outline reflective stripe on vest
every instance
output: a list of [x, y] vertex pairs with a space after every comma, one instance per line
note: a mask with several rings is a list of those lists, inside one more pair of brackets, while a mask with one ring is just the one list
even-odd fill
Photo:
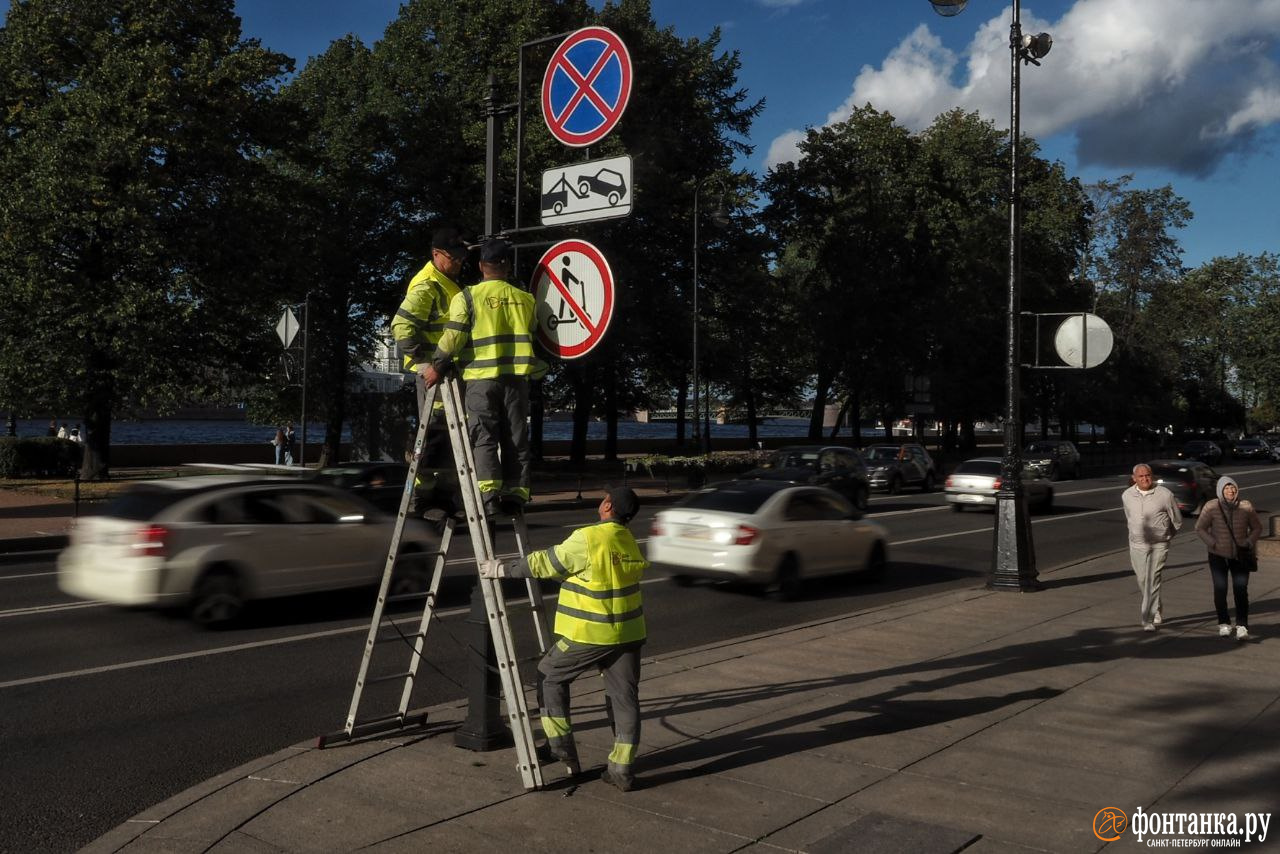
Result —
[[590, 573], [574, 576], [561, 584], [554, 632], [572, 641], [596, 645], [617, 645], [646, 639], [646, 630], [641, 595], [640, 576], [648, 564], [628, 530], [613, 521], [582, 529], [587, 543]]

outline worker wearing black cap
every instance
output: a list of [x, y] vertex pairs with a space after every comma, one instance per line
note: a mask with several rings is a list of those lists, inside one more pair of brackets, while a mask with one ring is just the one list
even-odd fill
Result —
[[[431, 241], [431, 260], [411, 279], [404, 299], [392, 319], [391, 328], [404, 369], [415, 374], [417, 413], [421, 418], [426, 388], [421, 370], [428, 364], [445, 329], [445, 317], [452, 299], [461, 292], [457, 282], [469, 250], [460, 232], [454, 228], [440, 228], [433, 233]], [[432, 421], [410, 508], [411, 512], [419, 511], [420, 495], [433, 493], [440, 480], [450, 483], [455, 480], [448, 436], [443, 424], [443, 406], [438, 399], [431, 415]]]
[[501, 500], [513, 513], [530, 498], [531, 456], [528, 441], [529, 380], [544, 377], [548, 366], [534, 353], [535, 297], [506, 281], [512, 274], [513, 250], [511, 242], [500, 238], [487, 240], [480, 249], [481, 282], [464, 290], [451, 301], [445, 327], [430, 364], [423, 369], [424, 380], [430, 387], [456, 365], [461, 367], [465, 388], [465, 405], [475, 458], [477, 480], [487, 511], [493, 516]]
[[531, 553], [511, 564], [480, 568], [483, 577], [533, 577], [561, 581], [554, 631], [558, 638], [538, 665], [544, 679], [542, 723], [551, 753], [577, 775], [580, 769], [570, 718], [570, 684], [586, 671], [597, 670], [603, 675], [607, 697], [606, 708], [615, 739], [602, 780], [626, 792], [634, 786], [633, 763], [639, 742], [640, 720], [638, 693], [640, 650], [647, 636], [639, 580], [649, 564], [626, 525], [640, 508], [637, 494], [629, 487], [610, 487], [597, 509], [599, 524], [578, 528], [560, 545]]

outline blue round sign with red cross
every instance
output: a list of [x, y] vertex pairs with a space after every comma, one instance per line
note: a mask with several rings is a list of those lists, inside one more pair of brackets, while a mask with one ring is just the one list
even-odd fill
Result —
[[573, 147], [588, 146], [604, 138], [619, 121], [628, 101], [632, 79], [631, 61], [625, 45], [615, 33], [604, 27], [593, 26], [581, 29], [571, 34], [559, 45], [548, 64], [542, 86], [542, 108], [544, 119], [552, 135], [563, 144]]

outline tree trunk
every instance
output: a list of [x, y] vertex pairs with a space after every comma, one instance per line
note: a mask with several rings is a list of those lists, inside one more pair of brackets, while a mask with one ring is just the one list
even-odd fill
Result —
[[114, 391], [109, 370], [90, 376], [97, 380], [87, 396], [85, 414], [85, 433], [80, 474], [81, 481], [96, 481], [109, 479], [111, 425]]
[[586, 459], [586, 437], [591, 407], [591, 388], [589, 380], [580, 368], [570, 371], [570, 378], [574, 391], [573, 422], [573, 431], [570, 449], [570, 461], [575, 464], [584, 464]]
[[822, 425], [825, 408], [832, 380], [832, 373], [825, 369], [819, 369], [815, 384], [815, 396], [810, 418], [808, 433], [808, 438], [818, 440], [822, 439]]
[[677, 389], [676, 408], [676, 442], [677, 446], [683, 448], [685, 444], [686, 420], [686, 410], [689, 397], [687, 387], [683, 384]]
[[616, 375], [611, 368], [607, 381], [605, 392], [606, 439], [605, 448], [605, 459], [609, 461], [616, 461], [618, 448], [617, 431], [618, 424], [617, 399], [617, 382]]

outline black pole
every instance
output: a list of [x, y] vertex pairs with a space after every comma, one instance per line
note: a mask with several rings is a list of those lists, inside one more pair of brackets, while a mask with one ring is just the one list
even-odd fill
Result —
[[[498, 684], [496, 651], [490, 634], [484, 599], [477, 580], [472, 592], [467, 635], [469, 639], [468, 666], [468, 716], [454, 736], [455, 746], [476, 751], [491, 751], [511, 744], [511, 735], [505, 726], [500, 711], [500, 688]], [[486, 141], [485, 236], [492, 237], [495, 228], [497, 140], [497, 88], [495, 75], [488, 76], [488, 89], [484, 104], [487, 122]], [[491, 542], [496, 542], [491, 530]]]
[[1023, 49], [1020, 22], [1020, 0], [1013, 0], [1013, 17], [1010, 34], [1011, 70], [1010, 105], [1010, 179], [1008, 269], [1005, 370], [1006, 397], [1001, 485], [996, 497], [996, 513], [992, 565], [988, 588], [1004, 591], [1030, 591], [1039, 589], [1031, 529], [1022, 482], [1019, 345], [1020, 341], [1020, 194], [1018, 168], [1020, 137], [1020, 62]]
[[694, 454], [701, 454], [701, 432], [699, 398], [699, 362], [698, 343], [699, 321], [698, 296], [699, 290], [698, 260], [699, 252], [699, 198], [703, 179], [699, 179], [695, 182], [693, 204], [693, 254], [692, 258], [693, 288], [692, 310], [693, 320], [692, 353], [693, 427], [692, 436]]
[[307, 428], [307, 372], [309, 333], [309, 291], [304, 298], [302, 330], [303, 338], [301, 398], [301, 438], [298, 463], [300, 467], [305, 468], [305, 463]]

